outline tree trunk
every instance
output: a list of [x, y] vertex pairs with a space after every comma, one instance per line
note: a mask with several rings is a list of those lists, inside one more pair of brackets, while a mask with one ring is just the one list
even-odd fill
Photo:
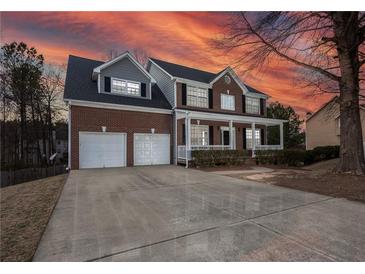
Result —
[[339, 84], [340, 92], [340, 160], [337, 166], [337, 171], [343, 173], [350, 173], [360, 175], [365, 174], [365, 164], [361, 123], [359, 107], [359, 71], [358, 48], [359, 43], [358, 16], [358, 12], [334, 12], [333, 15], [335, 38], [337, 42], [337, 49], [341, 74], [341, 79]]

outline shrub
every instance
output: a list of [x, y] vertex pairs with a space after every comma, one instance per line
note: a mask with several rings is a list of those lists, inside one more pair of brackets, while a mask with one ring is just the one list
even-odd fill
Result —
[[193, 150], [192, 153], [192, 164], [197, 167], [205, 167], [224, 166], [222, 165], [230, 166], [244, 164], [247, 157], [247, 152], [243, 150]]
[[317, 161], [321, 161], [322, 160], [338, 158], [339, 156], [339, 146], [321, 146], [313, 149], [313, 152]]
[[256, 151], [256, 164], [272, 164], [276, 165], [278, 164], [282, 165], [295, 166], [308, 165], [319, 161], [333, 159], [339, 157], [339, 146], [326, 146], [322, 147], [317, 147], [312, 150], [302, 150], [294, 149], [278, 150]]

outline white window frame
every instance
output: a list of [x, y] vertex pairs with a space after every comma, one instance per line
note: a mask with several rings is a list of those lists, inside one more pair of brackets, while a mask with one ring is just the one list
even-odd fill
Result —
[[[207, 125], [203, 125], [191, 124], [190, 134], [191, 140], [191, 145], [200, 146], [208, 146], [209, 144], [209, 126]], [[198, 132], [198, 129], [202, 131]], [[199, 133], [202, 136], [198, 136]], [[195, 136], [193, 135], [198, 134]]]
[[[224, 145], [224, 132], [227, 131], [230, 133], [230, 131], [229, 127], [222, 127], [220, 128], [221, 130], [221, 145]], [[233, 149], [236, 149], [236, 128], [234, 127], [232, 127], [233, 143]]]
[[222, 92], [221, 97], [221, 109], [228, 110], [236, 111], [235, 110], [235, 96], [233, 95], [223, 94]]
[[[186, 88], [186, 102], [187, 106], [190, 106], [202, 108], [208, 108], [209, 106], [209, 93], [207, 88], [204, 88], [191, 85], [187, 85]], [[203, 94], [204, 92], [204, 96], [202, 96]]]
[[[140, 82], [129, 80], [119, 78], [111, 77], [110, 89], [112, 94], [118, 94], [130, 96], [139, 97], [141, 96], [141, 82]], [[114, 91], [113, 88], [113, 81], [119, 81], [124, 82], [126, 83], [126, 87], [120, 91]], [[138, 94], [133, 93], [129, 93], [128, 90], [128, 83], [137, 84], [138, 84], [139, 89], [138, 90]]]
[[[246, 103], [245, 105], [246, 109], [246, 113], [256, 114], [260, 114], [261, 113], [260, 98], [254, 97], [246, 96], [245, 103]], [[254, 103], [255, 100], [257, 103], [257, 105], [255, 104]]]
[[[253, 146], [252, 145], [253, 136], [252, 135], [252, 130], [251, 128], [247, 128], [246, 131], [246, 149], [252, 149]], [[255, 139], [256, 145], [261, 145], [261, 129], [255, 129]]]

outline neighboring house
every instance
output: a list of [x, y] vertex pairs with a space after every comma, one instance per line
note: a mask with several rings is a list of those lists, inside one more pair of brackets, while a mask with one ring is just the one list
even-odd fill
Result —
[[[308, 116], [306, 120], [306, 150], [312, 149], [319, 146], [329, 146], [340, 145], [340, 107], [338, 101], [338, 97], [336, 96], [326, 103], [321, 107], [314, 113]], [[362, 106], [360, 106], [360, 117], [362, 125], [362, 133], [365, 137], [365, 108]]]
[[64, 99], [69, 105], [69, 166], [73, 169], [83, 168], [165, 164], [176, 163], [190, 157], [191, 149], [245, 149], [251, 152], [260, 149], [283, 149], [283, 137], [280, 144], [273, 146], [266, 146], [266, 126], [280, 125], [282, 137], [283, 120], [279, 120], [266, 118], [266, 105], [267, 95], [250, 87], [242, 82], [233, 70], [229, 67], [218, 73], [212, 73], [195, 69], [150, 58], [146, 69], [139, 64], [130, 53], [127, 52], [109, 61], [103, 62], [73, 56], [69, 56], [65, 88]]

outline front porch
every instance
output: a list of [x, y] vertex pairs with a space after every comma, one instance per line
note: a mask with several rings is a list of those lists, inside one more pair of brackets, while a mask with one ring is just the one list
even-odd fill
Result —
[[[212, 113], [182, 110], [175, 110], [176, 124], [176, 162], [182, 162], [187, 163], [186, 159], [191, 160], [191, 151], [196, 150], [222, 150], [241, 149], [249, 151], [252, 157], [255, 157], [255, 151], [262, 150], [278, 150], [283, 149], [283, 124], [286, 120], [271, 119], [269, 118], [246, 116]], [[267, 139], [267, 128], [270, 126], [280, 126], [280, 144], [268, 144]]]

